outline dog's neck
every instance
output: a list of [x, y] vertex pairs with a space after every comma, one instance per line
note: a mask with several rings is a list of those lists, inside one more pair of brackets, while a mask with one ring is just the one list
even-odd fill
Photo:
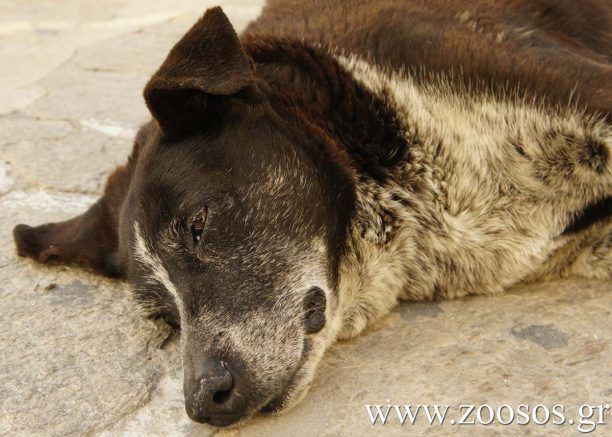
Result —
[[[349, 158], [356, 199], [339, 276], [339, 283], [341, 302], [334, 330], [347, 337], [360, 332], [370, 319], [394, 306], [398, 296], [407, 286], [405, 263], [418, 254], [405, 252], [407, 248], [416, 246], [408, 241], [399, 241], [398, 234], [410, 226], [415, 233], [425, 224], [431, 224], [431, 214], [423, 209], [423, 198], [431, 197], [432, 187], [427, 186], [425, 171], [430, 171], [424, 161], [418, 130], [408, 132], [384, 94], [368, 88], [360, 80], [348, 58], [327, 49], [310, 47], [295, 41], [269, 40], [258, 38], [246, 42], [245, 46], [249, 54], [255, 61], [258, 75], [264, 78], [266, 85], [290, 99], [310, 120], [329, 133]], [[431, 289], [417, 290], [418, 298], [431, 298]], [[382, 308], [370, 309], [373, 302]], [[379, 296], [374, 299], [368, 297], [371, 292]], [[402, 239], [410, 238], [408, 234], [403, 233]]]
[[[496, 94], [480, 85], [454, 86], [449, 78], [386, 70], [354, 57], [305, 46], [298, 42], [270, 42], [265, 50], [254, 51], [257, 66], [272, 86], [290, 95], [310, 118], [330, 132], [350, 157], [354, 178], [355, 203], [339, 274], [340, 306], [334, 328], [340, 337], [350, 337], [362, 331], [368, 323], [386, 314], [399, 298], [424, 299], [457, 297], [472, 293], [496, 293], [523, 279], [541, 259], [550, 241], [563, 230], [561, 221], [555, 229], [545, 217], [532, 214], [528, 202], [513, 202], [512, 193], [538, 185], [538, 181], [529, 182], [531, 177], [523, 145], [530, 147], [536, 159], [541, 144], [566, 138], [598, 138], [606, 135], [602, 123], [573, 108], [553, 108], [539, 102], [525, 101], [515, 91]], [[554, 182], [559, 176], [552, 171], [540, 176]], [[518, 229], [531, 229], [531, 234], [511, 233]], [[568, 167], [582, 165], [578, 162], [567, 162]], [[522, 162], [520, 169], [507, 167]], [[499, 239], [499, 232], [512, 237]], [[539, 171], [548, 171], [544, 161]], [[555, 213], [563, 218], [565, 209]]]
[[[590, 201], [579, 197], [569, 197], [560, 202], [558, 196], [573, 177], [559, 169], [580, 169], [590, 173], [589, 180], [603, 174], [609, 154], [610, 128], [604, 117], [592, 116], [575, 107], [552, 106], [543, 100], [524, 99], [519, 89], [493, 91], [475, 79], [470, 87], [459, 84], [450, 77], [386, 70], [354, 57], [338, 56], [338, 60], [362, 86], [384, 100], [402, 126], [410, 157], [388, 169], [389, 178], [380, 184], [366, 180], [356, 185], [358, 204], [351, 248], [341, 274], [348, 296], [341, 336], [349, 337], [359, 333], [368, 322], [386, 314], [399, 298], [412, 300], [461, 297], [470, 294], [496, 294], [535, 274], [538, 269], [545, 272], [547, 256], [560, 244], [559, 237], [572, 222], [574, 212]], [[557, 219], [550, 220], [551, 210]], [[572, 183], [580, 183], [580, 175]]]

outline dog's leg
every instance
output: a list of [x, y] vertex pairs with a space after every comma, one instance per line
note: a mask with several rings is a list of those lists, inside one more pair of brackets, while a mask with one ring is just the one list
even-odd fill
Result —
[[606, 121], [585, 118], [579, 114], [573, 113], [558, 118], [532, 114], [524, 110], [515, 116], [518, 127], [515, 134], [510, 134], [508, 153], [503, 164], [504, 170], [525, 205], [534, 211], [524, 218], [525, 224], [533, 224], [527, 228], [546, 226], [552, 231], [552, 236], [556, 237], [577, 227], [584, 228], [584, 223], [593, 222], [610, 215], [610, 200], [612, 196], [612, 129]]
[[603, 280], [612, 278], [612, 220], [608, 219], [594, 224], [587, 228], [574, 233], [560, 236], [556, 241], [557, 247], [540, 268], [528, 277], [524, 282], [532, 282], [538, 280], [550, 280], [560, 278], [578, 277], [582, 278]]
[[570, 122], [551, 127], [525, 140], [516, 150], [529, 162], [531, 187], [543, 204], [535, 206], [543, 217], [550, 213], [549, 219], [554, 230], [553, 250], [540, 269], [531, 275], [531, 279], [546, 279], [575, 276], [602, 279], [612, 278], [612, 256], [609, 251], [612, 244], [612, 133], [609, 126], [602, 122], [589, 122], [582, 126]]

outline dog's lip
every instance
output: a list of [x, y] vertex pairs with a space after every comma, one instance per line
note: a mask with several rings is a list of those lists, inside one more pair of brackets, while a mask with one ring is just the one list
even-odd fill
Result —
[[247, 418], [250, 415], [246, 413], [221, 413], [207, 418], [206, 424], [213, 426], [219, 427], [223, 427], [235, 425]]
[[264, 414], [269, 414], [277, 412], [282, 410], [285, 401], [295, 389], [295, 382], [296, 378], [301, 366], [299, 366], [296, 370], [291, 376], [285, 385], [282, 391], [270, 398], [270, 399], [259, 411]]
[[298, 373], [302, 366], [299, 366], [289, 380], [280, 394], [273, 396], [259, 411], [264, 414], [269, 414], [277, 412], [282, 410], [285, 401], [295, 389], [295, 381]]
[[287, 396], [286, 397], [286, 392], [282, 394], [282, 395], [274, 397], [271, 401], [266, 404], [261, 410], [262, 413], [267, 414], [271, 414], [276, 412], [282, 408], [283, 402]]
[[305, 341], [302, 355], [300, 358], [300, 364], [295, 371], [287, 383], [283, 391], [278, 395], [273, 397], [260, 411], [265, 414], [269, 414], [281, 411], [286, 400], [295, 390], [297, 377], [306, 359], [308, 348], [309, 350], [309, 344]]

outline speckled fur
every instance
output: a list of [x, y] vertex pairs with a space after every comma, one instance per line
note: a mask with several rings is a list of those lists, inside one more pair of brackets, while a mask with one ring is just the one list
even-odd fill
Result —
[[362, 177], [357, 183], [358, 203], [347, 255], [341, 266], [339, 338], [355, 336], [371, 321], [382, 317], [401, 299], [417, 300], [460, 297], [471, 294], [496, 294], [519, 282], [562, 276], [578, 276], [603, 279], [611, 277], [612, 260], [609, 253], [612, 225], [610, 220], [578, 235], [561, 236], [577, 212], [596, 201], [612, 194], [612, 135], [609, 124], [574, 108], [551, 108], [534, 101], [527, 101], [511, 91], [501, 96], [473, 92], [467, 88], [452, 89], [443, 76], [420, 78], [418, 86], [410, 73], [384, 71], [353, 56], [340, 55], [336, 58], [364, 86], [385, 100], [402, 124], [406, 141], [412, 143], [414, 160], [395, 166], [388, 181], [382, 184]]
[[[454, 1], [438, 0], [272, 0], [239, 39], [220, 7], [209, 10], [177, 44], [144, 89], [145, 100], [155, 120], [139, 130], [131, 158], [110, 176], [103, 197], [84, 214], [67, 221], [34, 227], [18, 225], [14, 232], [19, 254], [42, 261], [76, 262], [108, 276], [128, 276], [144, 314], [163, 318], [181, 331], [187, 413], [195, 420], [228, 426], [260, 411], [282, 413], [305, 396], [324, 351], [338, 339], [351, 338], [388, 313], [400, 299], [423, 300], [500, 293], [518, 283], [564, 277], [612, 279], [612, 135], [610, 121], [609, 5], [601, 0], [584, 0], [579, 6], [569, 0]], [[218, 404], [197, 373], [197, 365], [211, 358], [234, 368], [228, 399]], [[192, 218], [205, 209], [207, 220], [195, 239]], [[324, 322], [311, 330], [308, 310]], [[326, 300], [324, 307], [308, 299], [310, 293]]]

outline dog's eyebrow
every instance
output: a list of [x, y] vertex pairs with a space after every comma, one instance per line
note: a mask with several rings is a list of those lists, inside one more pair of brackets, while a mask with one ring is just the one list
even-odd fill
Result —
[[180, 315], [181, 322], [185, 320], [185, 306], [174, 284], [171, 280], [167, 271], [158, 255], [154, 253], [150, 246], [142, 235], [139, 223], [135, 222], [134, 227], [134, 251], [136, 260], [144, 267], [145, 266], [153, 278], [165, 287], [172, 296]]

